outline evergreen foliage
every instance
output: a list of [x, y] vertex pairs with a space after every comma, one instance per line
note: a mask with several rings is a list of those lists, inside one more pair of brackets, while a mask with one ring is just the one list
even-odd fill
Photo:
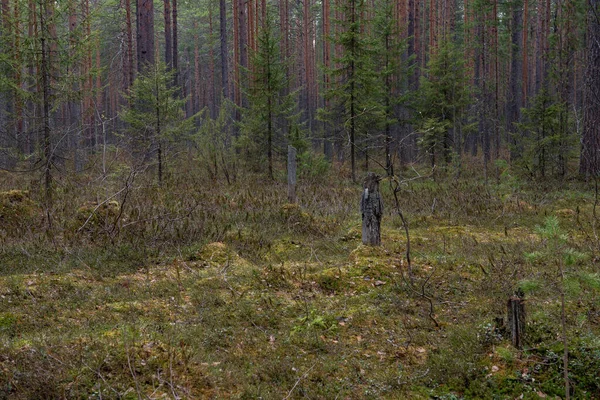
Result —
[[432, 166], [442, 161], [450, 162], [453, 149], [462, 145], [462, 123], [466, 109], [471, 102], [470, 90], [465, 71], [464, 58], [461, 53], [461, 49], [452, 42], [444, 41], [432, 56], [428, 65], [427, 74], [421, 79], [419, 96], [417, 102], [419, 130], [419, 143], [423, 150], [429, 155]]
[[130, 106], [122, 112], [121, 117], [128, 125], [127, 131], [128, 139], [143, 156], [144, 163], [148, 161], [150, 156], [156, 153], [158, 166], [158, 179], [160, 184], [163, 178], [163, 160], [165, 145], [185, 137], [191, 131], [193, 119], [184, 119], [183, 106], [186, 100], [175, 97], [180, 88], [171, 85], [173, 78], [173, 71], [168, 71], [164, 63], [158, 62], [146, 69], [144, 73], [139, 74], [134, 82], [130, 92], [126, 97], [129, 101]]
[[565, 172], [565, 160], [571, 158], [575, 153], [575, 148], [577, 141], [577, 136], [568, 130], [561, 120], [568, 113], [563, 102], [558, 101], [551, 96], [547, 89], [543, 89], [533, 100], [530, 107], [522, 110], [523, 121], [517, 124], [520, 136], [518, 143], [522, 146], [522, 156], [517, 161], [517, 165], [523, 169], [530, 177], [535, 178], [543, 177], [547, 175], [564, 176]]
[[274, 158], [277, 153], [282, 151], [283, 143], [287, 141], [299, 147], [301, 136], [298, 120], [299, 115], [295, 108], [297, 93], [283, 94], [288, 82], [284, 61], [280, 59], [279, 38], [275, 29], [274, 13], [269, 6], [258, 37], [257, 50], [251, 53], [251, 61], [252, 69], [247, 72], [250, 82], [248, 91], [249, 107], [243, 110], [243, 116], [241, 124], [241, 135], [236, 144], [246, 153], [248, 161], [259, 169], [264, 164], [266, 159], [269, 177], [274, 178]]
[[369, 31], [371, 22], [366, 17], [364, 0], [349, 0], [340, 3], [338, 11], [342, 18], [335, 21], [338, 27], [337, 32], [333, 39], [333, 44], [342, 48], [341, 55], [337, 55], [334, 59], [334, 67], [325, 73], [330, 74], [332, 84], [324, 96], [330, 100], [330, 109], [320, 109], [320, 119], [335, 127], [341, 127], [350, 145], [352, 179], [356, 181], [356, 147], [363, 148], [370, 135], [382, 127], [384, 110], [383, 106], [378, 100], [377, 94], [381, 93], [380, 89], [381, 81], [375, 69], [374, 60], [375, 54], [372, 41], [363, 31]]
[[394, 12], [397, 2], [390, 0], [378, 0], [375, 4], [375, 15], [373, 25], [373, 40], [380, 85], [376, 88], [381, 90], [377, 97], [383, 106], [381, 115], [384, 133], [385, 164], [388, 175], [393, 175], [392, 150], [393, 135], [392, 127], [399, 123], [398, 106], [407, 104], [412, 93], [407, 90], [408, 86], [407, 77], [413, 73], [414, 68], [408, 68], [408, 61], [404, 62], [401, 60], [406, 48], [406, 40], [403, 41]]

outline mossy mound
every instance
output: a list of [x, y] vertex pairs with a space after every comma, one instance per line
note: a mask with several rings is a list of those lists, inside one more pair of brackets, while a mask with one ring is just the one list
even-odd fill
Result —
[[215, 265], [222, 265], [236, 256], [227, 246], [227, 245], [221, 242], [213, 242], [204, 246], [197, 255], [198, 259], [208, 264]]
[[83, 232], [88, 234], [93, 239], [96, 234], [105, 234], [109, 233], [114, 225], [119, 214], [120, 206], [117, 201], [111, 201], [100, 204], [93, 201], [88, 201], [82, 205], [77, 209], [75, 219], [71, 229], [75, 232]]
[[314, 274], [310, 274], [310, 278], [315, 281], [324, 292], [329, 293], [334, 293], [342, 290], [347, 287], [347, 283], [345, 279], [345, 274], [338, 268], [329, 268]]
[[9, 190], [11, 191], [0, 192], [0, 231], [4, 231], [6, 235], [11, 236], [16, 234], [20, 234], [25, 230], [34, 226], [36, 216], [40, 214], [40, 209], [31, 198], [28, 191], [16, 190]]
[[287, 224], [289, 228], [299, 233], [321, 233], [324, 231], [325, 225], [316, 218], [302, 209], [298, 204], [289, 203], [283, 205], [280, 210], [281, 217]]
[[361, 244], [355, 249], [351, 252], [349, 257], [351, 261], [358, 262], [362, 260], [375, 259], [384, 258], [388, 255], [385, 249], [381, 246], [366, 246]]
[[193, 261], [195, 265], [205, 267], [224, 267], [227, 265], [243, 266], [247, 266], [250, 264], [228, 245], [222, 242], [212, 242], [205, 245], [198, 251], [193, 254], [188, 260]]

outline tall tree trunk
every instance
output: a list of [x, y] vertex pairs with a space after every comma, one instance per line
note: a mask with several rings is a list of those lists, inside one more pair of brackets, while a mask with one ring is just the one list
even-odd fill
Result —
[[200, 67], [199, 38], [199, 32], [198, 25], [197, 21], [194, 21], [194, 84], [192, 93], [193, 107], [193, 114], [197, 113], [201, 110], [200, 99], [201, 88], [200, 75]]
[[[513, 2], [511, 34], [512, 42], [511, 67], [510, 72], [510, 90], [507, 108], [507, 131], [513, 135], [517, 132], [515, 124], [520, 121], [520, 109], [522, 106], [522, 90], [521, 86], [523, 73], [522, 69], [521, 46], [523, 44], [522, 35], [522, 25], [523, 15], [520, 1]], [[517, 142], [514, 137], [512, 141], [513, 147], [511, 152], [512, 158], [517, 157], [519, 153], [516, 149]]]
[[[499, 55], [498, 32], [498, 0], [493, 0], [492, 21], [491, 33], [492, 39], [493, 62], [492, 66], [494, 86], [494, 99], [493, 103], [494, 111], [493, 117], [495, 145], [494, 148], [494, 158], [498, 159], [500, 155], [501, 140], [500, 133], [500, 114], [499, 110], [500, 106], [499, 91], [500, 84], [499, 79]], [[499, 178], [498, 173], [496, 178]]]
[[239, 63], [241, 67], [240, 74], [240, 78], [238, 86], [240, 105], [245, 106], [246, 101], [242, 89], [246, 75], [244, 71], [248, 68], [248, 48], [247, 25], [247, 19], [246, 0], [233, 0], [238, 2], [238, 15], [239, 37]]
[[[17, 67], [15, 70], [15, 86], [17, 89], [21, 89], [23, 85], [22, 68], [21, 40], [20, 23], [11, 22], [14, 27], [14, 41], [15, 63]], [[14, 110], [15, 133], [16, 144], [22, 138], [24, 125], [23, 106], [23, 98], [17, 93], [14, 94]], [[20, 3], [16, 1], [14, 3], [14, 10], [13, 15], [14, 21], [19, 21], [20, 17]]]
[[310, 0], [303, 0], [303, 7], [302, 14], [303, 18], [302, 23], [302, 35], [303, 39], [302, 48], [302, 56], [303, 85], [302, 89], [304, 93], [305, 102], [303, 108], [307, 124], [310, 128], [311, 114], [311, 91], [309, 58], [310, 50], [309, 51], [310, 43], [309, 45], [310, 37], [309, 33], [310, 27], [309, 28], [310, 14]]
[[155, 60], [154, 51], [155, 47], [154, 38], [154, 8], [152, 0], [136, 0], [136, 7], [137, 19], [136, 23], [137, 33], [137, 56], [138, 72], [143, 72], [150, 66], [154, 65]]
[[208, 89], [207, 87], [208, 102], [212, 118], [216, 118], [217, 112], [216, 101], [215, 68], [214, 46], [213, 37], [213, 24], [212, 1], [209, 5], [209, 58], [208, 81]]
[[164, 17], [165, 39], [165, 62], [168, 69], [173, 69], [173, 43], [172, 32], [173, 32], [171, 20], [171, 4], [170, 0], [164, 0]]
[[125, 26], [126, 48], [124, 72], [125, 79], [124, 80], [124, 90], [126, 93], [133, 84], [135, 71], [134, 64], [134, 57], [133, 53], [134, 51], [133, 32], [131, 18], [131, 0], [123, 0], [125, 8], [126, 18]]
[[[81, 153], [81, 104], [79, 99], [76, 97], [68, 102], [68, 128], [70, 132], [70, 146], [74, 156], [74, 168], [77, 173], [83, 171], [83, 156]], [[70, 0], [68, 5], [69, 15], [70, 56], [73, 61], [77, 59], [76, 51], [77, 43], [77, 12], [75, 0]], [[74, 77], [78, 77], [80, 73], [77, 62], [73, 62], [71, 69], [71, 73]], [[74, 79], [71, 89], [74, 93], [78, 93], [80, 89], [79, 84], [79, 79]]]
[[528, 52], [529, 46], [528, 41], [529, 33], [528, 35], [529, 12], [529, 0], [524, 0], [523, 12], [524, 12], [523, 22], [522, 37], [522, 92], [521, 103], [524, 107], [527, 104], [529, 79], [529, 73]]
[[582, 142], [582, 148], [580, 160], [580, 173], [586, 177], [597, 177], [600, 173], [600, 0], [588, 0], [588, 21], [587, 34], [588, 52], [587, 65], [585, 73], [584, 122], [584, 128]]
[[[36, 92], [40, 93], [39, 86], [39, 79], [33, 77], [39, 76], [39, 64], [36, 62], [31, 62], [27, 69], [28, 70], [28, 74], [31, 78], [28, 84], [28, 91], [30, 95], [26, 104], [26, 108], [30, 117], [26, 136], [25, 153], [28, 154], [32, 154], [35, 150], [35, 145], [38, 141], [37, 136], [39, 120], [38, 116], [39, 112], [39, 107], [36, 101], [33, 101], [33, 98], [39, 98]], [[28, 37], [32, 40], [37, 43], [38, 35], [38, 29], [37, 6], [35, 0], [29, 0], [28, 19]]]
[[[7, 148], [12, 147], [11, 138], [10, 120], [12, 112], [13, 92], [8, 91], [0, 91], [0, 146]], [[10, 44], [12, 33], [10, 21], [11, 17], [9, 0], [0, 0], [0, 7], [1, 16], [0, 23], [0, 52], [9, 54], [12, 46]], [[3, 151], [0, 155], [0, 166], [7, 167], [10, 161], [8, 155]], [[3, 65], [0, 70], [0, 73], [8, 75], [8, 71]]]
[[[355, 62], [356, 54], [351, 54], [352, 60], [350, 63], [350, 69], [348, 78], [350, 82], [350, 134], [351, 156], [351, 173], [352, 181], [356, 183], [355, 147], [356, 113], [355, 104], [356, 100], [355, 93]], [[356, 23], [356, 0], [351, 0], [351, 13], [350, 17], [352, 26]], [[355, 46], [351, 44], [351, 52], [355, 52]]]
[[[331, 67], [330, 42], [330, 4], [331, 0], [323, 0], [323, 40], [322, 38], [323, 46], [323, 61], [325, 72], [323, 75], [323, 90], [325, 93], [329, 89], [330, 83], [330, 75], [328, 71]], [[331, 161], [333, 156], [330, 128], [326, 127], [324, 129], [324, 149], [323, 147], [324, 154], [327, 160]], [[324, 108], [329, 109], [329, 100], [324, 97]]]
[[95, 101], [94, 110], [93, 114], [95, 119], [95, 131], [96, 135], [95, 144], [100, 144], [98, 143], [104, 144], [104, 138], [102, 130], [102, 116], [104, 113], [104, 107], [103, 94], [102, 83], [101, 64], [101, 60], [100, 45], [99, 38], [97, 38], [95, 43], [96, 47], [96, 51], [95, 68], [96, 72], [95, 87], [95, 92], [96, 96]]
[[179, 86], [179, 79], [178, 42], [178, 13], [177, 0], [172, 0], [172, 37], [173, 41], [172, 46], [172, 60], [174, 73], [173, 82], [175, 86]]
[[53, 151], [51, 145], [51, 133], [50, 112], [51, 108], [50, 101], [50, 58], [48, 54], [49, 49], [48, 40], [49, 33], [48, 26], [48, 0], [43, 0], [42, 7], [40, 7], [41, 51], [41, 78], [42, 94], [43, 141], [42, 145], [43, 149], [44, 165], [43, 171], [44, 177], [45, 204], [49, 208], [52, 202], [52, 177]]
[[222, 94], [225, 100], [229, 98], [229, 87], [228, 76], [229, 72], [228, 67], [228, 57], [227, 34], [227, 20], [226, 5], [225, 0], [220, 0], [219, 4], [220, 6], [220, 47], [221, 69], [221, 76]]

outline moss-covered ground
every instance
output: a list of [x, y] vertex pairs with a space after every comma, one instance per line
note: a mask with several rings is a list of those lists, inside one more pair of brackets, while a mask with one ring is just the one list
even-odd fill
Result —
[[[189, 176], [163, 189], [141, 182], [125, 198], [103, 194], [81, 194], [77, 186], [64, 185], [60, 194], [77, 205], [52, 205], [53, 226], [43, 219], [49, 214], [34, 194], [4, 186], [0, 199], [0, 398], [18, 399], [65, 398], [106, 399], [210, 398], [269, 399], [428, 399], [528, 399], [564, 397], [560, 294], [565, 293], [572, 398], [600, 399], [600, 243], [593, 183], [566, 182], [538, 186], [508, 178], [486, 185], [476, 178], [417, 179], [402, 186], [399, 200], [410, 231], [410, 269], [406, 258], [407, 240], [386, 181], [381, 182], [385, 207], [381, 248], [361, 246], [358, 208], [361, 186], [330, 180], [299, 184], [299, 205], [287, 205], [285, 185], [243, 178], [232, 184], [195, 184]], [[525, 346], [520, 350], [512, 347], [505, 329], [507, 300], [518, 288], [525, 292], [527, 319]], [[544, 237], [540, 230], [554, 215], [564, 239], [557, 243]]]

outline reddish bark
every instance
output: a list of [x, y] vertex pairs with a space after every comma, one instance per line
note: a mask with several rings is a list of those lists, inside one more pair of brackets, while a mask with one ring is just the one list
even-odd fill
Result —
[[136, 0], [137, 25], [137, 56], [138, 72], [141, 72], [150, 65], [153, 65], [155, 61], [154, 48], [154, 8], [152, 0]]

